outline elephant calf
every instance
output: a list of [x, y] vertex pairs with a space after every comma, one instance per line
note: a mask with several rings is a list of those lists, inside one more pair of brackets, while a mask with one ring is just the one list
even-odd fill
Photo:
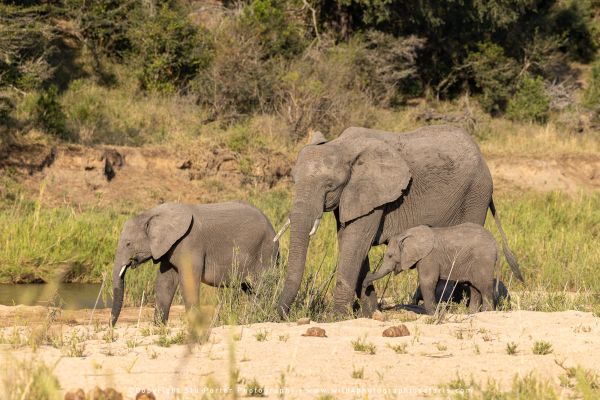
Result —
[[496, 242], [492, 235], [482, 226], [470, 222], [455, 226], [440, 228], [432, 228], [422, 225], [409, 229], [402, 234], [390, 239], [382, 267], [377, 272], [368, 274], [363, 284], [365, 287], [393, 271], [397, 273], [417, 266], [419, 283], [423, 297], [425, 309], [428, 314], [434, 314], [436, 306], [436, 287], [440, 279], [471, 283], [471, 295], [469, 307], [471, 312], [477, 312], [482, 305], [483, 310], [489, 310], [494, 308], [493, 296], [494, 270], [498, 255], [498, 250]]
[[278, 250], [278, 245], [272, 225], [260, 210], [242, 201], [200, 205], [166, 203], [139, 214], [126, 222], [120, 237], [113, 269], [113, 290], [112, 325], [116, 324], [123, 302], [126, 270], [151, 259], [160, 266], [156, 282], [155, 323], [166, 323], [169, 311], [177, 287], [180, 283], [186, 310], [198, 303], [200, 281], [212, 286], [228, 285], [233, 272], [240, 274], [245, 291], [249, 286], [247, 282], [274, 263]]
[[[452, 280], [448, 281], [441, 278], [437, 283], [435, 291], [435, 303], [443, 302], [447, 303], [450, 302], [459, 303], [466, 299], [466, 305], [470, 305], [471, 291], [471, 287], [469, 283], [465, 282], [457, 282]], [[494, 307], [510, 305], [510, 296], [507, 288], [502, 281], [494, 279], [493, 283], [494, 287], [493, 301]], [[412, 297], [411, 305], [418, 305], [423, 299], [422, 293], [419, 286]]]

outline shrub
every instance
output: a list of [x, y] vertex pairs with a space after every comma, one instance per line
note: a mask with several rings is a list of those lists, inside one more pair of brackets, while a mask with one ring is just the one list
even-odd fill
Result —
[[542, 78], [525, 76], [520, 83], [514, 96], [509, 102], [507, 110], [507, 115], [510, 119], [518, 121], [529, 122], [545, 123], [549, 117], [550, 103], [550, 99], [546, 91]]
[[417, 52], [425, 45], [425, 40], [415, 36], [397, 37], [377, 31], [371, 30], [364, 35], [364, 46], [360, 55], [355, 61], [372, 99], [377, 103], [384, 106], [391, 106], [401, 104], [405, 94], [414, 96], [420, 94], [421, 83], [418, 79], [416, 66]]
[[478, 99], [482, 107], [485, 111], [494, 115], [503, 112], [512, 93], [513, 87], [513, 83], [517, 75], [518, 69], [518, 65], [513, 59], [506, 56], [502, 47], [496, 44], [488, 42], [478, 44], [478, 50], [469, 54], [465, 67], [469, 67], [476, 85], [481, 91], [481, 93]]
[[58, 90], [55, 85], [51, 85], [49, 88], [41, 93], [36, 103], [34, 113], [34, 117], [37, 125], [45, 131], [58, 137], [64, 139], [68, 139], [69, 137], [66, 127], [66, 117], [58, 98]]
[[213, 32], [214, 38], [214, 58], [209, 68], [198, 76], [193, 83], [193, 91], [198, 97], [198, 101], [209, 108], [211, 119], [235, 120], [255, 112], [265, 112], [271, 109], [274, 82], [278, 79], [275, 69], [275, 62], [267, 60], [265, 50], [260, 44], [259, 39], [238, 20], [233, 18], [226, 18], [219, 26], [217, 30]]
[[241, 16], [241, 20], [242, 24], [258, 36], [260, 44], [265, 50], [265, 57], [282, 56], [288, 58], [299, 53], [305, 48], [304, 34], [302, 19], [295, 18], [294, 15], [286, 10], [285, 5], [289, 3], [283, 0], [253, 0], [245, 7]]
[[166, 4], [154, 16], [149, 18], [136, 29], [132, 31], [132, 41], [135, 45], [136, 54], [134, 63], [138, 66], [138, 79], [143, 90], [172, 93], [186, 88], [187, 84], [201, 71], [205, 69], [210, 65], [213, 55], [213, 40], [211, 34], [205, 29], [194, 25], [181, 13], [171, 9]]
[[590, 108], [594, 108], [600, 104], [600, 61], [593, 64], [591, 71], [591, 78], [589, 79], [588, 86], [585, 91], [583, 100], [585, 105]]
[[533, 354], [540, 355], [545, 355], [550, 354], [553, 352], [552, 345], [551, 343], [544, 341], [536, 341], [534, 344], [533, 349], [532, 347]]
[[373, 103], [364, 87], [362, 74], [358, 67], [363, 56], [363, 43], [358, 40], [353, 40], [346, 44], [338, 45], [324, 44], [322, 49], [313, 48], [306, 53], [304, 57], [291, 63], [276, 89], [276, 108], [280, 115], [284, 117], [291, 131], [292, 139], [296, 140], [304, 136], [310, 128], [326, 132], [342, 129], [352, 125], [368, 126], [368, 107]]

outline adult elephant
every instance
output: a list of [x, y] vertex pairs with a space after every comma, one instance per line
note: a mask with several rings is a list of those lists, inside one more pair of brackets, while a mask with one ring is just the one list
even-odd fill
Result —
[[377, 306], [377, 297], [373, 286], [362, 289], [363, 280], [369, 271], [368, 252], [372, 245], [386, 244], [389, 238], [415, 226], [422, 225], [442, 227], [468, 222], [484, 225], [488, 207], [493, 214], [502, 237], [505, 255], [511, 267], [520, 279], [516, 261], [509, 248], [492, 200], [492, 177], [477, 145], [465, 130], [458, 127], [442, 125], [421, 128], [404, 134], [354, 127], [346, 129], [337, 139], [327, 142], [321, 134], [315, 134], [312, 142], [301, 150], [292, 172], [294, 181], [294, 195], [289, 219], [291, 230], [287, 275], [278, 306], [279, 315], [286, 317], [299, 289], [304, 271], [310, 235], [315, 233], [323, 212], [333, 211], [336, 219], [339, 253], [334, 300], [334, 312], [344, 314], [358, 296], [363, 316], [370, 316]]

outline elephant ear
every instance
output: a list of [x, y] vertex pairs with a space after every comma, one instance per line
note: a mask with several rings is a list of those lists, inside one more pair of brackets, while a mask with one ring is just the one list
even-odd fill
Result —
[[340, 203], [340, 222], [346, 223], [369, 213], [376, 208], [390, 202], [397, 200], [408, 185], [411, 177], [408, 165], [399, 152], [383, 141], [371, 139], [363, 140], [357, 144], [363, 147], [367, 141], [366, 147], [359, 154], [352, 165], [349, 179], [341, 194]]
[[152, 214], [146, 224], [146, 231], [149, 241], [153, 259], [157, 260], [166, 254], [169, 250], [188, 230], [193, 220], [192, 214], [189, 211], [177, 204], [167, 203], [156, 208], [156, 212]]
[[409, 269], [420, 260], [428, 255], [433, 250], [434, 242], [434, 235], [432, 229], [427, 226], [420, 226], [409, 229], [406, 233], [404, 239], [401, 244], [401, 258], [400, 263], [402, 270], [407, 270]]
[[327, 140], [324, 135], [320, 131], [316, 131], [310, 130], [308, 134], [309, 137], [307, 145], [319, 145], [327, 142]]

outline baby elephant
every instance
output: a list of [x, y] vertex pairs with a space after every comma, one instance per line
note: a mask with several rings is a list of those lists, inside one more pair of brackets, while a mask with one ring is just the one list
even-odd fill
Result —
[[431, 228], [423, 225], [409, 229], [402, 234], [390, 239], [388, 245], [383, 264], [379, 271], [368, 274], [363, 283], [364, 288], [368, 286], [375, 280], [383, 277], [394, 270], [396, 273], [416, 267], [418, 271], [418, 278], [423, 297], [425, 309], [428, 314], [434, 314], [436, 306], [436, 287], [440, 279], [471, 283], [471, 295], [469, 307], [471, 312], [477, 312], [482, 305], [483, 310], [493, 310], [493, 275], [498, 253], [496, 241], [490, 233], [482, 226], [471, 223], [467, 223], [456, 226], [439, 228]]
[[117, 248], [113, 270], [113, 290], [112, 325], [116, 324], [123, 302], [126, 270], [151, 259], [161, 265], [156, 280], [155, 323], [166, 323], [169, 311], [177, 287], [180, 283], [186, 310], [198, 304], [200, 282], [213, 286], [228, 285], [233, 271], [241, 276], [243, 290], [250, 288], [248, 282], [266, 268], [273, 264], [278, 252], [278, 245], [272, 225], [260, 210], [245, 202], [228, 202], [204, 205], [166, 203], [139, 214], [125, 223]]

